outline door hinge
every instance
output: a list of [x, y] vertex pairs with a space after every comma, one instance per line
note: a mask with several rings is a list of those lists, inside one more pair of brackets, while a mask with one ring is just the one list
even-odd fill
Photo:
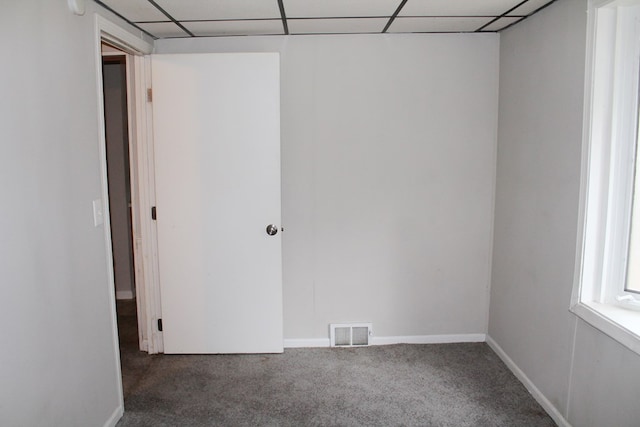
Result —
[[162, 319], [157, 319], [157, 327], [158, 331], [162, 332], [163, 330], [163, 328]]
[[148, 88], [147, 91], [147, 102], [152, 102], [152, 88]]
[[156, 208], [154, 205], [151, 209], [151, 216], [152, 220], [156, 220], [157, 218]]

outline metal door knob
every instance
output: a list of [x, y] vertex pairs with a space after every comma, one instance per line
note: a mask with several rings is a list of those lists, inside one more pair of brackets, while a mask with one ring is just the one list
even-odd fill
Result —
[[271, 224], [266, 227], [266, 231], [268, 235], [272, 236], [278, 233], [278, 227], [272, 224]]

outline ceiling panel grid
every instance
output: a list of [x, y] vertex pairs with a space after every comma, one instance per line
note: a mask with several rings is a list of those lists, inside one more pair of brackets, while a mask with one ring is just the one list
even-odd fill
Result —
[[165, 38], [273, 35], [327, 34], [416, 33], [461, 33], [498, 32], [527, 18], [557, 0], [225, 0], [94, 0], [94, 1], [156, 39]]

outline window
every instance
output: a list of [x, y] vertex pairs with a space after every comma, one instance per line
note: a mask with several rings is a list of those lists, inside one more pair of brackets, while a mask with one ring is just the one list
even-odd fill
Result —
[[633, 204], [631, 217], [629, 251], [629, 255], [627, 263], [627, 271], [626, 282], [624, 291], [633, 293], [640, 294], [640, 175], [638, 166], [640, 163], [640, 154], [638, 148], [640, 144], [638, 144], [638, 137], [636, 137], [635, 168], [633, 182], [634, 189], [632, 202]]
[[581, 216], [582, 221], [576, 279], [571, 310], [591, 324], [640, 354], [640, 171], [638, 156], [640, 69], [640, 0], [591, 0], [589, 7], [589, 25], [586, 82]]

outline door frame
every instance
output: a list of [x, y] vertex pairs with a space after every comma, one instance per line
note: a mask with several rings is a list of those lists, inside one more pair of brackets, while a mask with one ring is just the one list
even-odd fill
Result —
[[95, 14], [95, 37], [94, 42], [97, 98], [99, 154], [101, 183], [101, 199], [103, 207], [105, 250], [109, 285], [111, 321], [121, 403], [123, 402], [116, 305], [108, 189], [102, 66], [102, 43], [105, 42], [123, 51], [127, 62], [127, 97], [129, 128], [129, 145], [132, 200], [132, 220], [134, 263], [137, 313], [140, 349], [151, 354], [163, 352], [162, 333], [158, 330], [156, 319], [161, 318], [161, 312], [158, 273], [157, 240], [155, 224], [151, 217], [151, 207], [155, 205], [152, 128], [152, 117], [150, 105], [147, 101], [147, 89], [150, 84], [150, 60], [148, 55], [153, 51], [153, 45], [134, 34], [124, 29], [98, 14]]

